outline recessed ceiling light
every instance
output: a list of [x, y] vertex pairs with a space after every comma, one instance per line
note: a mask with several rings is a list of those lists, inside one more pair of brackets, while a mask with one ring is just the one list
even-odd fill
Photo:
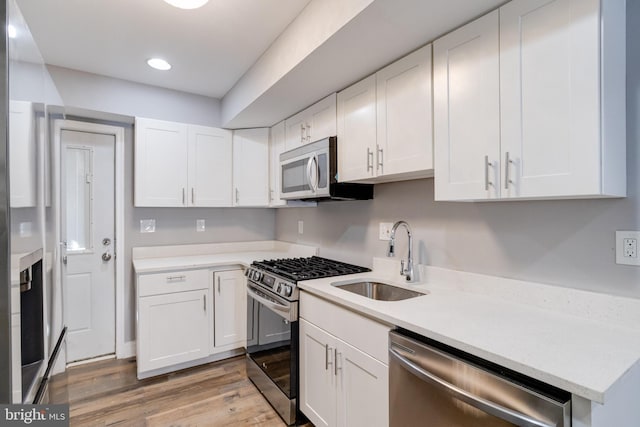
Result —
[[16, 38], [17, 34], [17, 30], [16, 29], [13, 25], [9, 24], [7, 27], [7, 34], [9, 38]]
[[205, 5], [209, 0], [163, 0], [167, 3], [178, 8], [185, 9], [196, 9], [201, 7]]
[[163, 71], [170, 70], [172, 66], [166, 60], [158, 58], [152, 58], [148, 60], [147, 59], [147, 64], [151, 67], [155, 69]]

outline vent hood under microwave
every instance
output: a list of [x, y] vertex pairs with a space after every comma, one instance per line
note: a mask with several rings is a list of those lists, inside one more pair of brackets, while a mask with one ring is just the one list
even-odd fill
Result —
[[287, 200], [305, 200], [312, 201], [335, 200], [367, 200], [373, 198], [373, 184], [340, 183], [337, 179], [337, 137], [329, 137], [282, 153], [280, 157], [281, 191], [281, 198]]

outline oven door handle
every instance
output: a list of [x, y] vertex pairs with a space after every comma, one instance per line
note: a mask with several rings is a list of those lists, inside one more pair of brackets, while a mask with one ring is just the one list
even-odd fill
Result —
[[535, 419], [525, 414], [510, 409], [475, 395], [452, 384], [437, 376], [432, 373], [425, 370], [420, 366], [402, 355], [399, 348], [392, 346], [389, 349], [390, 356], [398, 362], [406, 370], [422, 380], [443, 389], [455, 398], [487, 413], [519, 426], [534, 427], [555, 427], [558, 425]]
[[293, 304], [279, 304], [261, 296], [255, 292], [253, 287], [247, 282], [247, 294], [252, 298], [258, 302], [271, 310], [275, 313], [289, 321], [293, 321], [297, 320], [297, 313]]

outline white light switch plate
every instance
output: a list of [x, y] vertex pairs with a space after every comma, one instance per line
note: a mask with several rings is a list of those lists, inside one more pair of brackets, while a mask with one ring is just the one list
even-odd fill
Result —
[[199, 232], [204, 232], [206, 227], [205, 226], [205, 219], [200, 219], [196, 220], [196, 231]]
[[156, 224], [155, 219], [146, 219], [144, 220], [140, 220], [140, 232], [143, 233], [151, 233], [155, 232], [155, 228]]
[[640, 246], [640, 231], [616, 231], [616, 263], [619, 264], [640, 266], [640, 255], [637, 250]]

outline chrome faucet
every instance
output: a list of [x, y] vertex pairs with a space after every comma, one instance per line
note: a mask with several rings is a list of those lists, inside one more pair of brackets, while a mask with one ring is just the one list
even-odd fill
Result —
[[390, 238], [388, 251], [387, 256], [390, 257], [395, 257], [395, 235], [396, 231], [400, 226], [404, 226], [407, 232], [408, 236], [408, 254], [407, 258], [406, 267], [404, 260], [401, 260], [401, 269], [400, 274], [405, 276], [407, 282], [414, 282], [415, 280], [413, 263], [412, 250], [412, 235], [411, 230], [409, 224], [405, 221], [397, 221], [393, 226], [390, 233]]

